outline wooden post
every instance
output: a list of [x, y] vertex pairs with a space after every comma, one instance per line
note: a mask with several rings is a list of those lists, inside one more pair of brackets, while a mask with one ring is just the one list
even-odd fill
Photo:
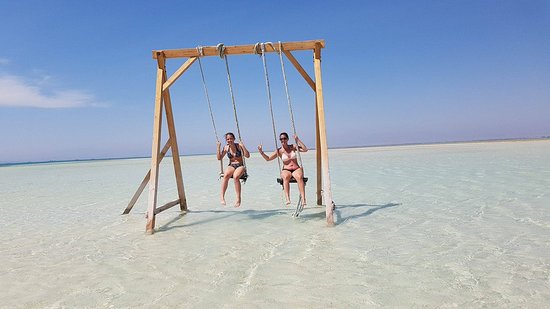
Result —
[[328, 225], [334, 225], [333, 209], [333, 204], [329, 171], [328, 150], [326, 131], [324, 108], [323, 93], [321, 73], [321, 45], [317, 44], [314, 51], [314, 63], [317, 104], [317, 114], [319, 133], [322, 169], [323, 194], [326, 210], [326, 220]]
[[158, 54], [157, 61], [158, 66], [157, 69], [157, 74], [154, 117], [151, 166], [151, 175], [149, 183], [149, 191], [147, 217], [146, 233], [150, 234], [154, 233], [155, 221], [155, 214], [157, 199], [159, 164], [158, 156], [159, 156], [161, 133], [161, 126], [163, 102], [162, 88], [165, 74], [165, 60], [161, 52]]
[[316, 94], [315, 105], [315, 116], [316, 140], [315, 138], [316, 146], [316, 164], [317, 168], [316, 181], [317, 187], [316, 193], [317, 201], [317, 205], [322, 205], [322, 166], [321, 147], [319, 127], [319, 112], [317, 96]]
[[[169, 138], [171, 142], [171, 149], [173, 161], [173, 165], [175, 173], [178, 193], [180, 208], [181, 211], [187, 211], [187, 205], [183, 182], [180, 159], [177, 141], [175, 126], [173, 116], [170, 94], [169, 89], [163, 90], [163, 96], [166, 115], [168, 130], [169, 134]], [[163, 84], [166, 80], [166, 70], [164, 67], [163, 74]]]

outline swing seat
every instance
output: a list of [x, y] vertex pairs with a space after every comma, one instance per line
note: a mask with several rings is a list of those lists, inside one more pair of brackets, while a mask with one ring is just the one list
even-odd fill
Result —
[[[297, 183], [296, 179], [293, 177], [292, 176], [289, 182], [290, 183]], [[282, 178], [277, 178], [277, 182], [282, 185], [283, 185], [283, 181]], [[307, 184], [308, 179], [307, 177], [303, 177], [304, 184]]]
[[[246, 172], [242, 175], [241, 175], [239, 179], [243, 181], [243, 182], [247, 182], [246, 181], [248, 177], [248, 174]], [[222, 179], [224, 176], [224, 174], [222, 173], [219, 174], [219, 179]]]

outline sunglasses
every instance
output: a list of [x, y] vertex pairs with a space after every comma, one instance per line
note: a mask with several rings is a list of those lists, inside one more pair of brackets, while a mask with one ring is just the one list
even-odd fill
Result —
[[287, 140], [289, 139], [285, 137], [281, 137], [280, 139], [281, 141], [283, 140]]

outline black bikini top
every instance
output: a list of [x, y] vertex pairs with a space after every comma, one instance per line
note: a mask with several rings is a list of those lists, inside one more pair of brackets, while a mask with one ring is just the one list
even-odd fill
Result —
[[242, 154], [238, 143], [235, 143], [236, 148], [236, 152], [235, 155], [234, 155], [230, 153], [230, 149], [228, 146], [227, 157], [230, 159], [234, 157], [242, 157]]

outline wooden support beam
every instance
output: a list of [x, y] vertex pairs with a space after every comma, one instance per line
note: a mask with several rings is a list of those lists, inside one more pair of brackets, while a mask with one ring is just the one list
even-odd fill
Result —
[[[203, 55], [200, 55], [196, 48], [195, 48], [164, 50], [153, 50], [153, 58], [157, 59], [162, 52], [164, 58], [198, 57], [199, 56], [203, 57], [212, 56], [219, 56], [216, 46], [203, 46]], [[316, 46], [320, 46], [320, 48], [324, 48], [325, 44], [324, 40], [310, 40], [312, 41], [290, 42], [282, 42], [282, 49], [287, 51], [298, 50], [312, 50], [316, 48]], [[249, 45], [229, 46], [225, 46], [225, 55], [232, 55], [255, 54], [255, 49], [254, 51], [255, 44], [247, 44]], [[278, 43], [273, 42], [273, 47], [269, 45], [266, 45], [266, 52], [273, 52], [278, 51], [279, 48]]]
[[[147, 174], [146, 174], [139, 187], [130, 201], [128, 205], [124, 211], [123, 214], [128, 214], [131, 210], [137, 201], [142, 192], [149, 181], [151, 172], [151, 170], [149, 170]], [[159, 160], [158, 164], [161, 164], [160, 163], [166, 154], [171, 145], [170, 140], [168, 140], [165, 145], [161, 151], [159, 156]]]
[[166, 91], [183, 73], [199, 58], [195, 57], [191, 57], [175, 72], [174, 73], [163, 85], [163, 91]]
[[319, 109], [317, 103], [317, 96], [315, 102], [315, 127], [316, 137], [315, 141], [316, 145], [316, 165], [317, 169], [316, 180], [316, 189], [317, 205], [322, 205], [322, 168], [321, 145], [320, 141], [319, 122]]
[[290, 51], [284, 50], [283, 51], [283, 52], [290, 61], [314, 91], [316, 91], [316, 88], [315, 83], [305, 70], [303, 68], [297, 60], [292, 54]]
[[171, 202], [169, 202], [162, 206], [155, 209], [155, 215], [174, 206], [180, 203], [180, 201], [179, 199]]
[[152, 151], [151, 166], [151, 175], [149, 185], [149, 191], [146, 230], [146, 233], [150, 234], [154, 233], [155, 219], [155, 213], [157, 200], [158, 178], [159, 166], [158, 162], [160, 146], [161, 132], [161, 126], [163, 103], [162, 87], [163, 85], [165, 73], [165, 59], [161, 55], [157, 60], [158, 65], [157, 70], [156, 92], [155, 99], [154, 124], [153, 125]]
[[328, 152], [324, 107], [322, 82], [321, 67], [321, 46], [316, 46], [314, 53], [314, 62], [315, 78], [317, 102], [317, 112], [319, 124], [319, 136], [321, 149], [323, 193], [326, 211], [326, 220], [328, 225], [334, 225], [334, 212], [331, 188], [329, 169]]
[[[169, 138], [171, 142], [171, 148], [173, 161], [173, 165], [176, 178], [176, 181], [179, 199], [180, 208], [183, 212], [187, 210], [187, 205], [183, 182], [180, 159], [179, 151], [177, 141], [175, 126], [169, 90], [168, 88], [167, 90], [163, 91], [163, 97], [166, 115]], [[166, 70], [164, 70], [164, 81], [166, 78]]]

